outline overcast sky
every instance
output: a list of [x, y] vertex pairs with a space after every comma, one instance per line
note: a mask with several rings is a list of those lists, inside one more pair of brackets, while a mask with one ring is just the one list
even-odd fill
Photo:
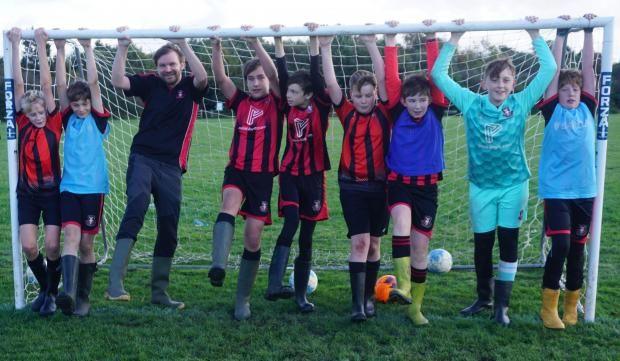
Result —
[[[285, 1], [263, 0], [208, 0], [100, 0], [96, 1], [80, 0], [2, 0], [2, 9], [0, 13], [0, 23], [5, 31], [13, 26], [25, 28], [38, 27], [72, 29], [83, 27], [94, 29], [114, 28], [120, 25], [127, 25], [134, 29], [147, 28], [164, 28], [172, 24], [178, 24], [189, 29], [217, 24], [226, 28], [237, 27], [242, 24], [252, 24], [258, 27], [264, 27], [276, 23], [297, 27], [308, 20], [324, 24], [347, 24], [381, 23], [393, 18], [403, 23], [417, 23], [429, 17], [443, 23], [456, 18], [464, 18], [469, 21], [512, 20], [521, 19], [527, 15], [535, 15], [541, 18], [553, 18], [565, 13], [577, 18], [588, 11], [602, 16], [614, 16], [620, 19], [620, 8], [615, 0], [591, 0], [587, 1], [561, 0], [505, 0], [501, 1], [473, 0], [448, 1], [444, 0], [291, 0]], [[620, 44], [620, 24], [615, 25], [615, 44]], [[615, 46], [614, 58], [617, 62], [620, 56], [619, 46]]]

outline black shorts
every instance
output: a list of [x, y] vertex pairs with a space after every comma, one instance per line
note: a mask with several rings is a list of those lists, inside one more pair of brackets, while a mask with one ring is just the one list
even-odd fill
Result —
[[230, 187], [239, 189], [243, 195], [244, 199], [241, 209], [239, 213], [245, 218], [249, 217], [261, 220], [267, 225], [272, 224], [270, 208], [270, 202], [272, 193], [273, 181], [273, 174], [264, 172], [260, 173], [241, 171], [231, 167], [226, 167], [222, 189], [230, 188]]
[[327, 220], [329, 216], [326, 195], [326, 180], [324, 172], [318, 172], [313, 174], [295, 176], [288, 173], [280, 173], [279, 180], [279, 197], [278, 204], [279, 216], [283, 217], [282, 209], [286, 206], [293, 206], [298, 208], [300, 218], [312, 221], [318, 221]]
[[30, 224], [38, 225], [42, 213], [44, 225], [48, 225], [61, 226], [60, 196], [58, 194], [46, 195], [39, 195], [17, 194], [18, 206], [18, 221], [19, 225]]
[[62, 228], [69, 224], [80, 227], [82, 233], [91, 234], [98, 234], [104, 203], [105, 194], [76, 194], [65, 191], [60, 194]]
[[571, 240], [582, 244], [586, 243], [590, 228], [594, 202], [594, 198], [583, 198], [581, 199], [544, 199], [544, 208], [545, 230], [546, 236], [552, 236], [558, 234], [566, 234], [571, 236]]
[[438, 189], [437, 184], [427, 185], [421, 186], [413, 184], [407, 184], [397, 181], [388, 181], [388, 207], [390, 211], [397, 205], [404, 205], [410, 208], [411, 212], [412, 226], [415, 230], [428, 236], [432, 236], [432, 232], [437, 211], [438, 203]]
[[385, 191], [377, 192], [367, 192], [340, 188], [340, 199], [344, 216], [348, 229], [347, 237], [350, 238], [355, 235], [366, 233], [370, 233], [371, 236], [378, 237], [385, 235], [387, 230], [388, 216]]

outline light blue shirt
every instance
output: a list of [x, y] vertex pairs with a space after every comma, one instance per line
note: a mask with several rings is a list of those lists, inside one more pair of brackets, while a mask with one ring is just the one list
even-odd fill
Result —
[[62, 178], [60, 186], [60, 192], [66, 191], [77, 194], [105, 194], [109, 193], [108, 171], [103, 143], [109, 133], [109, 125], [107, 121], [109, 113], [95, 115], [101, 121], [105, 121], [105, 132], [100, 131], [92, 112], [83, 120], [69, 110], [63, 117], [68, 119], [65, 124], [64, 153], [63, 159], [64, 163]]
[[549, 121], [545, 128], [539, 167], [539, 183], [538, 194], [540, 199], [568, 199], [591, 198], [596, 196], [597, 192], [595, 166], [595, 123], [591, 113], [585, 103], [581, 102], [576, 109], [569, 109], [557, 104]]

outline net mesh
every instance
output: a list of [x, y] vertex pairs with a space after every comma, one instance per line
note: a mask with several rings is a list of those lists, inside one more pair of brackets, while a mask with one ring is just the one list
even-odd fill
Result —
[[[233, 130], [233, 114], [223, 106], [225, 100], [217, 88], [212, 76], [210, 39], [192, 39], [188, 40], [209, 73], [210, 91], [201, 105], [191, 145], [188, 172], [184, 175], [178, 249], [175, 258], [176, 263], [203, 266], [210, 264], [212, 226], [220, 208], [220, 190]], [[468, 212], [467, 181], [467, 154], [465, 132], [462, 117], [452, 106], [444, 120], [446, 170], [440, 186], [439, 207], [430, 248], [444, 248], [452, 254], [456, 265], [473, 266], [473, 241]], [[137, 98], [128, 97], [111, 86], [111, 69], [116, 50], [116, 40], [100, 39], [95, 41], [95, 53], [104, 104], [112, 112], [111, 131], [106, 147], [111, 190], [105, 201], [105, 217], [108, 247], [113, 248], [115, 236], [125, 208], [125, 176], [130, 145], [137, 130], [142, 107]], [[467, 32], [452, 62], [450, 74], [456, 81], [476, 92], [480, 92], [480, 81], [485, 63], [498, 57], [511, 57], [517, 69], [517, 91], [523, 89], [536, 74], [538, 67], [529, 36], [523, 31]], [[526, 137], [527, 160], [532, 173], [527, 219], [521, 228], [519, 243], [519, 263], [539, 264], [548, 247], [541, 234], [543, 214], [537, 195], [538, 161], [545, 121], [539, 113], [533, 112], [527, 122]], [[328, 199], [331, 218], [317, 226], [314, 239], [313, 262], [317, 268], [346, 268], [349, 246], [338, 197], [336, 169], [328, 172]], [[350, 36], [337, 36], [332, 49], [337, 79], [346, 91], [349, 75], [359, 69], [373, 70], [366, 48]], [[426, 60], [423, 37], [417, 33], [398, 37], [401, 48], [399, 52], [399, 68], [401, 76], [425, 70]], [[226, 39], [222, 43], [227, 73], [239, 88], [243, 89], [242, 64], [254, 55], [243, 40]], [[150, 54], [165, 42], [153, 39], [136, 39], [130, 48], [126, 68], [129, 75], [154, 69]], [[149, 264], [156, 234], [155, 207], [151, 203], [130, 262]], [[308, 38], [285, 38], [285, 48], [289, 70], [309, 69]], [[27, 89], [38, 87], [38, 68], [35, 45], [27, 40], [24, 44], [22, 64]], [[69, 41], [67, 62], [69, 82], [83, 77], [84, 62], [79, 44]], [[327, 139], [332, 164], [338, 165], [343, 130], [336, 118], [331, 118]], [[579, 33], [570, 36], [564, 61], [567, 67], [578, 68], [583, 36]], [[266, 227], [263, 234], [263, 262], [268, 264], [271, 251], [281, 227], [281, 222], [276, 219], [273, 226]], [[232, 265], [238, 264], [242, 251], [242, 229], [238, 226], [230, 259]], [[598, 28], [594, 33], [596, 73], [599, 74], [602, 32]], [[389, 263], [390, 243], [386, 235], [383, 242], [383, 261]], [[32, 275], [27, 272], [28, 297], [32, 298], [36, 289]], [[555, 38], [555, 30], [542, 30], [541, 34], [549, 43]], [[99, 235], [96, 244], [99, 257], [104, 258], [104, 243]], [[273, 45], [268, 38], [264, 45], [273, 58]], [[51, 70], [54, 69], [54, 45], [50, 49]], [[277, 188], [273, 190], [272, 211], [276, 206]], [[448, 35], [439, 33], [439, 39], [446, 40]]]

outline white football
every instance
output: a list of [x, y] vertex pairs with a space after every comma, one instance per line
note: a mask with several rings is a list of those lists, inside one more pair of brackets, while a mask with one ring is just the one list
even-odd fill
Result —
[[443, 249], [433, 249], [428, 255], [428, 270], [433, 273], [445, 273], [450, 271], [453, 263], [451, 254], [447, 251]]
[[[310, 294], [315, 291], [318, 285], [318, 280], [317, 276], [313, 270], [310, 270], [310, 272], [307, 289], [306, 293], [309, 295]], [[289, 283], [290, 287], [294, 289], [294, 272], [291, 272], [289, 279]]]

